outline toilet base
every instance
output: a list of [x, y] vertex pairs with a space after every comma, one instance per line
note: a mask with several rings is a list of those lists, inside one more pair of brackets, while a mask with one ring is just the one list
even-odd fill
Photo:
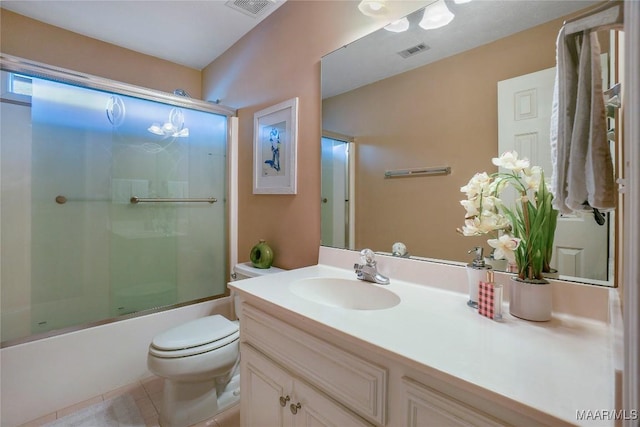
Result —
[[208, 419], [238, 403], [240, 398], [240, 381], [238, 372], [227, 385], [223, 392], [218, 397], [214, 380], [198, 382], [178, 382], [165, 379], [163, 401], [159, 416], [159, 423], [161, 427], [186, 427]]

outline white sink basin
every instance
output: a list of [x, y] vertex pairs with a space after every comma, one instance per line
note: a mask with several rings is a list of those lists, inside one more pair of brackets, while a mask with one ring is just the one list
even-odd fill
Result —
[[298, 280], [289, 286], [290, 291], [300, 297], [321, 304], [328, 306], [357, 310], [376, 310], [394, 307], [400, 303], [400, 299], [396, 294], [380, 285], [362, 281], [356, 279], [326, 278], [323, 277], [319, 278], [311, 278]]

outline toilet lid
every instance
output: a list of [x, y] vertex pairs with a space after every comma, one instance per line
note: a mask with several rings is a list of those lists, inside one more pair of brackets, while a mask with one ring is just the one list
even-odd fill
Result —
[[155, 336], [152, 341], [151, 346], [158, 350], [171, 351], [182, 350], [215, 342], [238, 333], [238, 324], [230, 321], [221, 315], [213, 315], [200, 318], [183, 324], [170, 329]]

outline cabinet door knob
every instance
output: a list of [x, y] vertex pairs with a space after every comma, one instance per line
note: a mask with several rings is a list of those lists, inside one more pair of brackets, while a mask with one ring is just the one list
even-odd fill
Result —
[[287, 394], [286, 398], [285, 396], [280, 396], [279, 400], [282, 407], [285, 407], [288, 401], [290, 401], [290, 398]]
[[292, 404], [290, 404], [290, 410], [293, 415], [297, 414], [298, 410], [299, 409], [301, 408], [301, 404], [298, 402], [296, 405]]

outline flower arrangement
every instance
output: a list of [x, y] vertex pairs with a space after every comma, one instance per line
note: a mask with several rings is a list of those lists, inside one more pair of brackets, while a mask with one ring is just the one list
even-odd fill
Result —
[[[558, 213], [552, 206], [553, 196], [545, 183], [542, 168], [538, 166], [531, 167], [528, 159], [519, 159], [516, 151], [504, 152], [500, 157], [492, 159], [493, 164], [506, 170], [489, 175], [485, 172], [475, 174], [466, 186], [461, 187], [461, 192], [466, 193], [467, 199], [460, 202], [466, 210], [465, 222], [464, 226], [456, 230], [465, 236], [475, 236], [494, 233], [499, 237], [487, 241], [490, 246], [494, 248], [494, 259], [506, 258], [510, 263], [518, 264], [518, 279], [531, 281], [544, 280], [542, 273], [551, 271], [549, 264], [551, 258]], [[510, 187], [516, 192], [515, 207], [506, 207], [501, 198], [505, 190]]]

